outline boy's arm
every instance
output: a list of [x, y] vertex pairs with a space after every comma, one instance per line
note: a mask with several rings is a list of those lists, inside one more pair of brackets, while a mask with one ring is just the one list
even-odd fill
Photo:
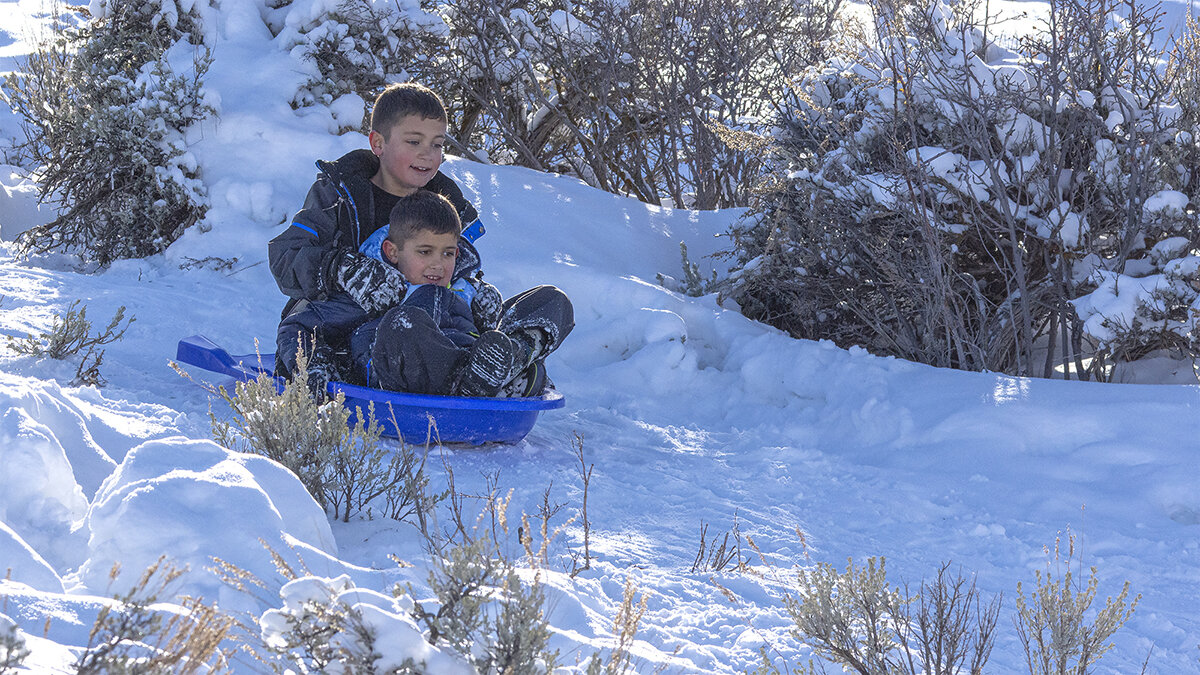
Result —
[[270, 241], [268, 247], [269, 265], [280, 289], [286, 295], [293, 298], [322, 299], [330, 292], [329, 280], [336, 253], [335, 243], [340, 205], [336, 191], [328, 180], [320, 179], [312, 187], [306, 197], [304, 206], [296, 215], [291, 226]]
[[398, 304], [403, 297], [407, 284], [399, 270], [378, 260], [370, 258], [347, 246], [338, 245], [337, 237], [339, 212], [345, 205], [328, 179], [320, 179], [310, 190], [303, 209], [296, 215], [291, 226], [269, 243], [269, 263], [280, 290], [290, 297], [321, 301], [337, 291], [346, 291], [367, 314], [377, 315]]

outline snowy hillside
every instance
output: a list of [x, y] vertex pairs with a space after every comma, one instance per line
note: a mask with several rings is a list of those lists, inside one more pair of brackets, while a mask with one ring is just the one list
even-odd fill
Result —
[[[799, 566], [886, 556], [891, 582], [918, 584], [947, 561], [973, 575], [985, 596], [1005, 596], [989, 673], [1021, 672], [1025, 659], [1011, 621], [1018, 582], [1031, 586], [1057, 536], [1074, 533], [1083, 567], [1097, 567], [1101, 596], [1117, 594], [1125, 580], [1142, 599], [1099, 672], [1187, 673], [1200, 670], [1200, 386], [1098, 385], [941, 370], [788, 337], [718, 305], [716, 297], [688, 298], [662, 288], [656, 274], [680, 275], [680, 241], [707, 274], [737, 213], [670, 211], [600, 192], [569, 178], [451, 159], [444, 166], [479, 208], [489, 233], [478, 242], [487, 278], [507, 296], [539, 283], [557, 284], [574, 300], [577, 328], [547, 364], [567, 406], [544, 414], [526, 441], [510, 446], [434, 449], [432, 479], [443, 486], [449, 466], [462, 493], [513, 492], [510, 516], [537, 512], [547, 488], [564, 521], [580, 509], [583, 486], [572, 444], [579, 437], [592, 473], [588, 496], [592, 569], [570, 579], [570, 551], [580, 552], [585, 531], [577, 519], [550, 551], [549, 618], [566, 667], [614, 646], [613, 621], [628, 578], [648, 604], [633, 652], [638, 672], [735, 673], [755, 669], [764, 646], [779, 667], [807, 663], [811, 652], [790, 636], [791, 621], [781, 599]], [[220, 116], [189, 141], [211, 192], [207, 232], [194, 227], [164, 255], [85, 274], [65, 255], [15, 259], [10, 244], [16, 233], [52, 217], [36, 207], [33, 185], [15, 166], [0, 168], [0, 334], [20, 336], [44, 330], [78, 298], [101, 326], [121, 305], [136, 319], [123, 340], [108, 346], [101, 369], [106, 388], [70, 387], [76, 364], [0, 352], [0, 578], [0, 614], [16, 623], [30, 650], [27, 672], [67, 672], [104, 599], [122, 591], [162, 554], [189, 568], [174, 590], [256, 616], [279, 605], [280, 578], [263, 543], [322, 576], [348, 574], [358, 586], [387, 594], [398, 580], [426, 592], [426, 559], [413, 526], [386, 520], [330, 521], [287, 471], [263, 458], [230, 452], [211, 443], [209, 414], [228, 410], [168, 368], [179, 337], [202, 333], [238, 354], [271, 347], [282, 299], [265, 263], [266, 242], [288, 222], [314, 176], [313, 162], [365, 144], [357, 135], [334, 136], [326, 108], [300, 117], [285, 104], [301, 75], [287, 52], [275, 49], [253, 3], [227, 3], [208, 85], [220, 100]], [[765, 555], [742, 551], [753, 572], [691, 572], [703, 523], [719, 535], [736, 525]], [[0, 0], [0, 71], [11, 70], [25, 45], [18, 24], [35, 12], [32, 0]], [[231, 590], [210, 571], [214, 556], [249, 570], [272, 585], [257, 598]], [[1, 111], [0, 144], [18, 133], [12, 117]], [[116, 562], [126, 571], [114, 584], [109, 573]], [[389, 555], [416, 565], [400, 569]]]

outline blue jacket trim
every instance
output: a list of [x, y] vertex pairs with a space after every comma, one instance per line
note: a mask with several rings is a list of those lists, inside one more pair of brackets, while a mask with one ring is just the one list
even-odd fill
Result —
[[316, 230], [303, 224], [299, 222], [293, 222], [292, 225], [312, 234], [313, 235], [319, 238], [319, 235]]
[[341, 180], [335, 181], [335, 190], [342, 194], [349, 203], [349, 209], [354, 227], [356, 238], [361, 238], [361, 226], [358, 216], [358, 209], [348, 186]]

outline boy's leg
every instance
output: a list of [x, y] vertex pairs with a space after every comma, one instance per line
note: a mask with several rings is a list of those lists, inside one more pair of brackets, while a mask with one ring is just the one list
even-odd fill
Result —
[[467, 303], [453, 291], [447, 287], [425, 284], [412, 288], [403, 302], [403, 306], [423, 309], [430, 315], [443, 334], [460, 347], [470, 346], [474, 341], [476, 329], [471, 320]]
[[302, 350], [311, 357], [314, 338], [319, 338], [319, 328], [322, 316], [319, 302], [303, 301], [291, 312], [281, 320], [277, 330], [275, 368], [275, 374], [291, 379], [295, 372], [298, 355]]
[[573, 307], [568, 297], [557, 287], [545, 285], [530, 289], [509, 299], [504, 305], [499, 329], [527, 348], [527, 356], [523, 367], [518, 374], [501, 389], [500, 395], [508, 397], [539, 396], [550, 385], [543, 360], [558, 347], [574, 327]]
[[448, 310], [443, 293], [453, 293], [447, 288], [441, 287], [430, 284], [424, 284], [411, 288], [402, 305], [419, 308], [427, 312], [434, 320], [435, 324], [442, 325], [446, 321]]
[[277, 330], [275, 374], [290, 378], [294, 375], [297, 356], [302, 349], [311, 357], [318, 346], [324, 345], [336, 351], [344, 348], [350, 330], [362, 323], [368, 317], [347, 297], [320, 301], [302, 301], [281, 321]]
[[574, 328], [573, 307], [568, 297], [558, 287], [543, 285], [525, 291], [505, 301], [499, 325], [500, 331], [526, 344], [530, 349], [529, 362], [540, 361], [554, 351]]
[[351, 335], [349, 339], [350, 367], [355, 384], [360, 384], [364, 386], [378, 386], [370, 380], [372, 352], [378, 327], [383, 318], [381, 317], [369, 321], [358, 327]]
[[[444, 395], [449, 394], [457, 369], [466, 351], [453, 343], [441, 332], [428, 313], [415, 307], [398, 306], [388, 311], [377, 324], [370, 352], [368, 383], [372, 386], [403, 392]], [[351, 343], [357, 343], [360, 339], [356, 334]]]

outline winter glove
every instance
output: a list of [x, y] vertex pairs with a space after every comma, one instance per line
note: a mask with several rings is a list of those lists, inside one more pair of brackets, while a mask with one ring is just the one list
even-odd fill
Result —
[[306, 364], [307, 386], [310, 397], [318, 404], [324, 403], [328, 398], [327, 388], [330, 382], [343, 380], [341, 369], [338, 365], [336, 356], [331, 348], [323, 344], [316, 346]]
[[503, 300], [498, 290], [492, 285], [478, 278], [473, 283], [476, 291], [470, 303], [471, 310], [475, 325], [482, 330], [494, 329], [499, 323], [503, 307]]
[[399, 270], [381, 261], [350, 250], [345, 250], [336, 257], [331, 272], [332, 285], [343, 290], [352, 297], [361, 308], [370, 315], [379, 316], [402, 301], [407, 289], [407, 282]]

